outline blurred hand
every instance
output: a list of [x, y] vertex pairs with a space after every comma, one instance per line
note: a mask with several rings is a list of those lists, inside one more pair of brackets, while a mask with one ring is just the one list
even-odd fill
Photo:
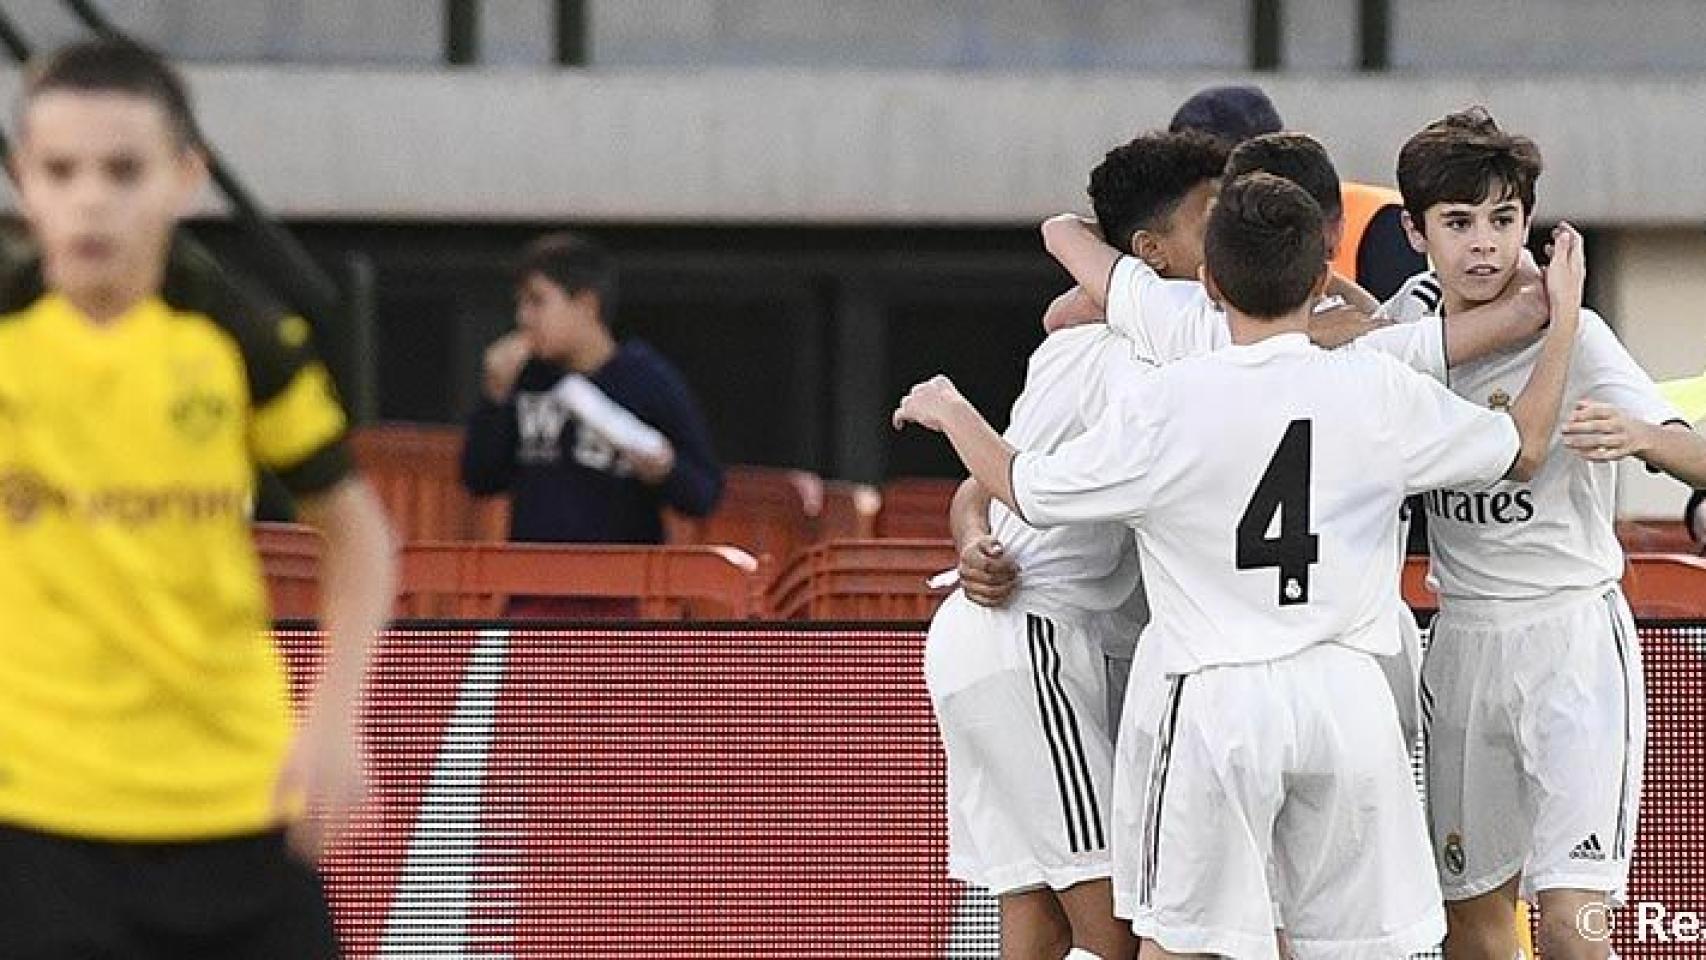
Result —
[[982, 606], [996, 608], [1003, 607], [1017, 590], [1020, 570], [1017, 564], [1006, 555], [1003, 545], [991, 535], [982, 535], [968, 543], [959, 553], [958, 570], [961, 586], [968, 599]]
[[1631, 456], [1639, 456], [1649, 449], [1653, 431], [1660, 428], [1630, 417], [1616, 407], [1596, 401], [1579, 401], [1562, 429], [1563, 443], [1585, 459], [1597, 462], [1609, 462]]
[[908, 421], [937, 432], [943, 432], [945, 419], [956, 405], [966, 402], [950, 379], [941, 375], [937, 375], [929, 380], [915, 385], [901, 401], [891, 416], [891, 422], [895, 430], [902, 429]]
[[655, 486], [663, 483], [671, 473], [676, 461], [674, 447], [666, 442], [661, 451], [655, 454], [642, 454], [625, 450], [624, 455], [630, 463], [636, 476], [644, 483]]
[[522, 370], [532, 355], [531, 339], [519, 331], [513, 331], [496, 340], [486, 349], [483, 360], [483, 391], [487, 399], [494, 403], [503, 403], [508, 399]]
[[317, 861], [327, 845], [342, 834], [355, 807], [363, 800], [366, 790], [364, 748], [354, 708], [343, 702], [323, 707], [317, 699], [293, 742], [275, 789], [274, 806], [279, 818], [288, 822], [287, 837], [291, 849], [309, 863]]

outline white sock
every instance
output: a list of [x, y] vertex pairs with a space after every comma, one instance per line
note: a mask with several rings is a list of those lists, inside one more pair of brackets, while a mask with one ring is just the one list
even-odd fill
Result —
[[1103, 960], [1099, 956], [1089, 951], [1082, 948], [1074, 947], [1065, 956], [1062, 960]]

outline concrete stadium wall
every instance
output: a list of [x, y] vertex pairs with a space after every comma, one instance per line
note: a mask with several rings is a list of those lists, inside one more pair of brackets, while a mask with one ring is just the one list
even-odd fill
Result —
[[[1080, 0], [1022, 3], [969, 0], [587, 0], [587, 45], [591, 63], [614, 67], [769, 66], [981, 70], [1070, 70], [1239, 69], [1250, 62], [1250, 0]], [[1706, 68], [1706, 25], [1697, 0], [1391, 0], [1390, 61], [1398, 69], [1425, 71], [1695, 71]], [[103, 4], [121, 27], [179, 57], [196, 60], [433, 65], [442, 61], [445, 4], [426, 0], [128, 0]], [[1315, 71], [1356, 67], [1358, 0], [1282, 0], [1281, 57], [1287, 69]], [[550, 0], [486, 0], [478, 5], [480, 63], [546, 65], [553, 59]], [[5, 6], [28, 38], [43, 44], [60, 42], [80, 33], [59, 0], [7, 0]]]
[[[1610, 282], [1601, 288], [1603, 301], [1599, 306], [1635, 358], [1657, 380], [1696, 375], [1706, 368], [1706, 230], [1628, 230], [1611, 232], [1598, 259]], [[1679, 518], [1687, 498], [1686, 488], [1667, 477], [1654, 476], [1639, 467], [1626, 466], [1622, 472], [1619, 511], [1623, 516]]]
[[[1085, 173], [1106, 149], [1144, 128], [1164, 124], [1179, 101], [1206, 83], [1231, 79], [1228, 75], [980, 74], [758, 70], [544, 72], [492, 70], [457, 72], [205, 66], [190, 71], [206, 129], [238, 170], [275, 211], [295, 217], [745, 222], [1022, 224], [1080, 204]], [[1291, 126], [1320, 134], [1349, 178], [1388, 181], [1397, 148], [1408, 134], [1449, 109], [1476, 102], [1488, 104], [1508, 127], [1534, 135], [1549, 157], [1540, 214], [1604, 225], [1679, 225], [1706, 218], [1706, 179], [1678, 169], [1679, 159], [1706, 155], [1706, 75], [1684, 79], [1618, 77], [1357, 79], [1291, 76], [1265, 81]], [[0, 100], [15, 98], [17, 72], [0, 72]]]

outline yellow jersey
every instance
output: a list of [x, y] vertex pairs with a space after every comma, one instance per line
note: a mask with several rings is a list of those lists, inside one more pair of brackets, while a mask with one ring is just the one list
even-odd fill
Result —
[[285, 677], [268, 631], [269, 613], [249, 527], [256, 464], [275, 470], [298, 495], [326, 491], [350, 473], [345, 417], [324, 367], [313, 355], [305, 322], [251, 300], [212, 269], [189, 267], [176, 257], [161, 291], [107, 324], [96, 324], [44, 285], [38, 264], [17, 265], [0, 284], [0, 642], [0, 823], [65, 835], [110, 840], [190, 840], [250, 833], [278, 824], [271, 799], [291, 732]]

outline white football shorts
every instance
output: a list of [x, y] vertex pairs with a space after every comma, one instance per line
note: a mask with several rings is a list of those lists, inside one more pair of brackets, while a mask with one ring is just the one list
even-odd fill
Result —
[[1121, 736], [1115, 783], [1113, 843], [1116, 914], [1131, 919], [1134, 931], [1172, 951], [1266, 960], [1276, 957], [1275, 928], [1283, 925], [1298, 959], [1396, 957], [1429, 949], [1445, 935], [1440, 890], [1431, 872], [1425, 823], [1390, 689], [1374, 656], [1333, 644], [1317, 645], [1278, 662], [1213, 668], [1167, 679], [1164, 685], [1142, 683], [1144, 652], [1140, 644]]
[[925, 674], [946, 755], [950, 875], [999, 895], [1045, 886], [1057, 890], [1110, 875], [1108, 825], [1113, 749], [1108, 717], [1108, 673], [1101, 632], [1115, 621], [1105, 616], [1066, 617], [1017, 609], [993, 610], [976, 605], [956, 591], [933, 618], [925, 649]]
[[1532, 601], [1445, 601], [1434, 623], [1424, 664], [1422, 693], [1427, 750], [1427, 793], [1433, 844], [1441, 884], [1448, 900], [1468, 899], [1495, 889], [1521, 871], [1523, 897], [1551, 889], [1581, 889], [1623, 898], [1636, 833], [1646, 738], [1645, 690], [1640, 650], [1633, 617], [1619, 588], [1609, 586]]

